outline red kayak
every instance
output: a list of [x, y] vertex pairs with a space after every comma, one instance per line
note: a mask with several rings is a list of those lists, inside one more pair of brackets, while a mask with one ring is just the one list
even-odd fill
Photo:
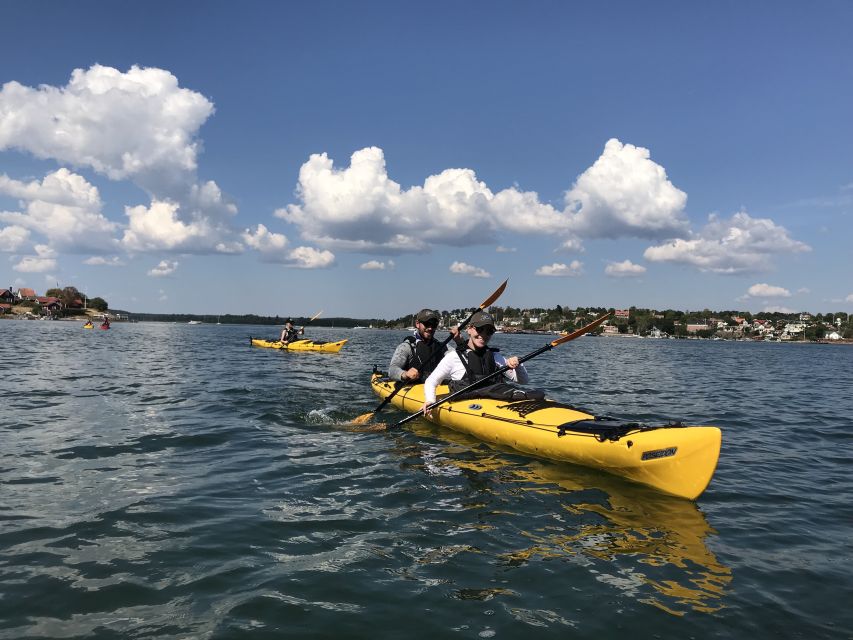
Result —
[[100, 325], [100, 329], [106, 330], [110, 329], [110, 325], [106, 325], [102, 324]]

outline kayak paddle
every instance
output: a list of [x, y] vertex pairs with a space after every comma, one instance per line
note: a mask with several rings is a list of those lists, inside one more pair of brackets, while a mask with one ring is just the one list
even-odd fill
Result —
[[[508, 278], [473, 312], [459, 325], [458, 330], [461, 332], [468, 324], [475, 313], [480, 312], [491, 305], [501, 296], [507, 285]], [[399, 391], [407, 385], [398, 381], [394, 391], [373, 410], [369, 413], [363, 414], [355, 418], [352, 422], [357, 425], [364, 424], [383, 409]], [[424, 365], [428, 364], [440, 353], [443, 357], [445, 348], [453, 337], [452, 334], [441, 343], [441, 348], [433, 353]]]
[[[596, 328], [611, 316], [611, 312], [607, 312], [597, 318], [589, 324], [568, 334], [546, 344], [542, 347], [520, 358], [519, 365], [559, 345], [572, 340], [585, 334]], [[438, 406], [456, 398], [465, 393], [483, 385], [485, 381], [498, 376], [509, 370], [509, 366], [505, 365], [494, 372], [475, 382], [430, 404], [427, 408], [428, 412]], [[388, 429], [397, 428], [423, 415], [423, 411], [419, 411], [388, 427]]]

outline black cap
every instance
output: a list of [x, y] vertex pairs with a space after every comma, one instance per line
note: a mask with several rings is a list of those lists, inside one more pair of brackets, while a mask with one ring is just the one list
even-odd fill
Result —
[[417, 322], [425, 323], [431, 320], [437, 321], [439, 320], [439, 316], [437, 312], [431, 309], [425, 308], [418, 312], [416, 316]]
[[494, 321], [491, 315], [486, 312], [477, 312], [473, 315], [469, 325], [478, 328], [489, 326], [495, 327]]

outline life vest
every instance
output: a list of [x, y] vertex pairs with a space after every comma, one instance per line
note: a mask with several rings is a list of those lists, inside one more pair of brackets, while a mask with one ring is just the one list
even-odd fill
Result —
[[487, 347], [479, 353], [471, 349], [467, 344], [457, 348], [457, 354], [465, 369], [466, 373], [462, 380], [457, 382], [462, 382], [465, 387], [493, 373], [498, 369], [494, 355], [499, 349]]
[[284, 338], [284, 342], [290, 343], [297, 339], [298, 339], [299, 331], [294, 328], [292, 329], [286, 329], [285, 337]]
[[428, 344], [422, 339], [417, 339], [414, 335], [404, 338], [411, 348], [412, 353], [408, 363], [408, 368], [413, 367], [419, 370], [420, 376], [419, 381], [424, 381], [436, 367], [441, 359], [443, 345], [438, 341], [434, 339]]

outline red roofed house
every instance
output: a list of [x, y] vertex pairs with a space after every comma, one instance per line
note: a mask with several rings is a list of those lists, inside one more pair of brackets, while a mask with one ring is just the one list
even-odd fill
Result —
[[8, 303], [0, 303], [0, 314], [9, 313], [10, 313], [12, 308], [12, 304]]
[[30, 288], [19, 288], [18, 293], [18, 298], [21, 300], [36, 300], [37, 296], [34, 290]]
[[15, 303], [16, 297], [14, 293], [13, 293], [11, 289], [2, 289], [0, 292], [0, 303], [3, 303], [11, 305]]
[[55, 297], [51, 296], [49, 297], [37, 297], [37, 300], [44, 310], [51, 314], [61, 309], [62, 305], [61, 301]]

